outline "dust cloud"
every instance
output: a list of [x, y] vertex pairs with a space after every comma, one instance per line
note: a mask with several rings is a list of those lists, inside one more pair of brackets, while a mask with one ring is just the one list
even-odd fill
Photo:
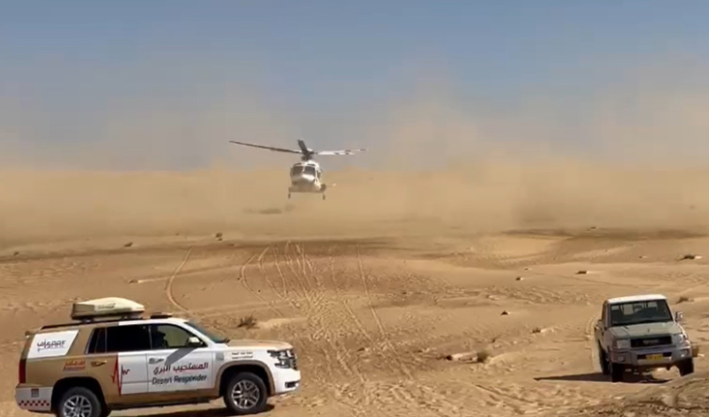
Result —
[[[295, 145], [296, 117], [259, 102], [254, 93], [229, 97], [196, 115], [146, 109], [115, 118], [95, 143], [67, 146], [38, 146], [9, 127], [3, 127], [3, 171], [0, 175], [0, 235], [5, 243], [94, 236], [204, 234], [226, 231], [247, 235], [390, 235], [488, 232], [522, 228], [700, 228], [708, 222], [709, 197], [702, 193], [709, 181], [709, 170], [696, 165], [709, 157], [709, 123], [704, 115], [709, 106], [709, 91], [653, 78], [648, 83], [637, 82], [631, 86], [612, 84], [575, 99], [538, 96], [511, 110], [468, 106], [445, 89], [429, 86], [412, 97], [399, 98], [377, 108], [377, 117], [360, 111], [349, 139], [361, 138], [370, 151], [355, 157], [323, 159], [326, 183], [335, 183], [324, 202], [316, 195], [297, 195], [287, 201], [288, 167], [296, 157], [227, 145], [227, 139], [238, 138], [284, 146]], [[327, 147], [358, 147], [359, 141], [327, 143]], [[188, 170], [171, 169], [197, 162], [201, 167]]]

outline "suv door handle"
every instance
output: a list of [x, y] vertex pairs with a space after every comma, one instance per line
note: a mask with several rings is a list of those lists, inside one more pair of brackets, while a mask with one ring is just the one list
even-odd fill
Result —
[[164, 358], [150, 358], [149, 361], [149, 363], [153, 364], [156, 363], [161, 362], [165, 360]]

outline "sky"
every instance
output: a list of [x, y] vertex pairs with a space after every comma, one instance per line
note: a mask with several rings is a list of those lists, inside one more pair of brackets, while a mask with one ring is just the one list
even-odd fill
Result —
[[[548, 0], [361, 0], [354, 2], [315, 0], [150, 0], [98, 1], [84, 0], [5, 0], [0, 3], [0, 144], [5, 148], [3, 164], [33, 161], [51, 165], [93, 163], [110, 168], [184, 168], [210, 164], [235, 150], [224, 150], [229, 138], [292, 147], [298, 137], [319, 148], [377, 147], [392, 137], [430, 132], [429, 144], [482, 132], [487, 139], [518, 138], [523, 134], [557, 143], [589, 144], [595, 138], [647, 134], [646, 122], [663, 113], [659, 138], [683, 125], [695, 142], [709, 134], [697, 110], [709, 104], [705, 69], [709, 63], [708, 1], [610, 0], [588, 1]], [[428, 131], [409, 122], [435, 117]], [[619, 112], [634, 123], [618, 126]], [[249, 159], [271, 159], [255, 152], [247, 154]]]

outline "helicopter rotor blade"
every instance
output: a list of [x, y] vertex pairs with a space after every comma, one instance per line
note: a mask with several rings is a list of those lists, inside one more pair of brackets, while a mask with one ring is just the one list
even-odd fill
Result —
[[258, 148], [265, 149], [273, 151], [289, 153], [296, 154], [302, 154], [300, 150], [295, 150], [275, 147], [259, 145], [255, 144], [247, 143], [243, 142], [233, 141], [230, 140], [229, 142], [235, 144], [241, 145]]
[[349, 149], [345, 150], [325, 151], [318, 151], [313, 154], [325, 156], [338, 155], [352, 155], [357, 153], [366, 151], [366, 149]]

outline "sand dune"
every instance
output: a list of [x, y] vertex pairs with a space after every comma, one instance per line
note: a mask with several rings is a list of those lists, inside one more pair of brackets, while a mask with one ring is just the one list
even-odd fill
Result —
[[[510, 172], [492, 166], [474, 175], [464, 171], [441, 174], [342, 172], [330, 174], [339, 185], [326, 202], [308, 195], [286, 200], [282, 173], [240, 175], [214, 172], [179, 175], [154, 173], [6, 173], [2, 175], [2, 251], [0, 263], [1, 356], [8, 361], [0, 369], [0, 414], [23, 414], [12, 403], [16, 363], [24, 330], [67, 315], [71, 301], [113, 295], [134, 299], [156, 310], [168, 310], [190, 316], [233, 335], [288, 340], [295, 344], [301, 356], [305, 383], [301, 392], [274, 401], [276, 407], [265, 415], [556, 415], [563, 412], [600, 414], [658, 412], [696, 413], [693, 396], [659, 410], [645, 410], [642, 389], [659, 388], [665, 379], [684, 390], [704, 385], [702, 381], [677, 380], [675, 370], [614, 385], [600, 374], [589, 336], [603, 298], [625, 294], [660, 292], [677, 302], [680, 296], [692, 297], [674, 308], [683, 310], [692, 339], [702, 344], [709, 338], [709, 324], [702, 314], [709, 308], [709, 271], [705, 259], [680, 260], [685, 253], [704, 253], [709, 246], [702, 222], [706, 210], [700, 196], [690, 194], [703, 178], [679, 171], [657, 175], [647, 173], [575, 171], [577, 184], [555, 182], [549, 168], [512, 168]], [[153, 409], [119, 414], [220, 415], [219, 403], [212, 406]], [[447, 353], [485, 350], [491, 357], [484, 363], [445, 360]], [[236, 328], [239, 318], [253, 314], [262, 325], [253, 331]], [[697, 378], [708, 368], [704, 357], [697, 361]], [[639, 393], [623, 402], [614, 397]], [[590, 275], [575, 275], [580, 268], [592, 271]], [[177, 266], [183, 266], [173, 281], [169, 279]]]
[[576, 412], [580, 416], [633, 416], [706, 417], [709, 413], [707, 398], [707, 373], [699, 373], [646, 389], [634, 394], [610, 401], [606, 404], [592, 408], [586, 408]]

